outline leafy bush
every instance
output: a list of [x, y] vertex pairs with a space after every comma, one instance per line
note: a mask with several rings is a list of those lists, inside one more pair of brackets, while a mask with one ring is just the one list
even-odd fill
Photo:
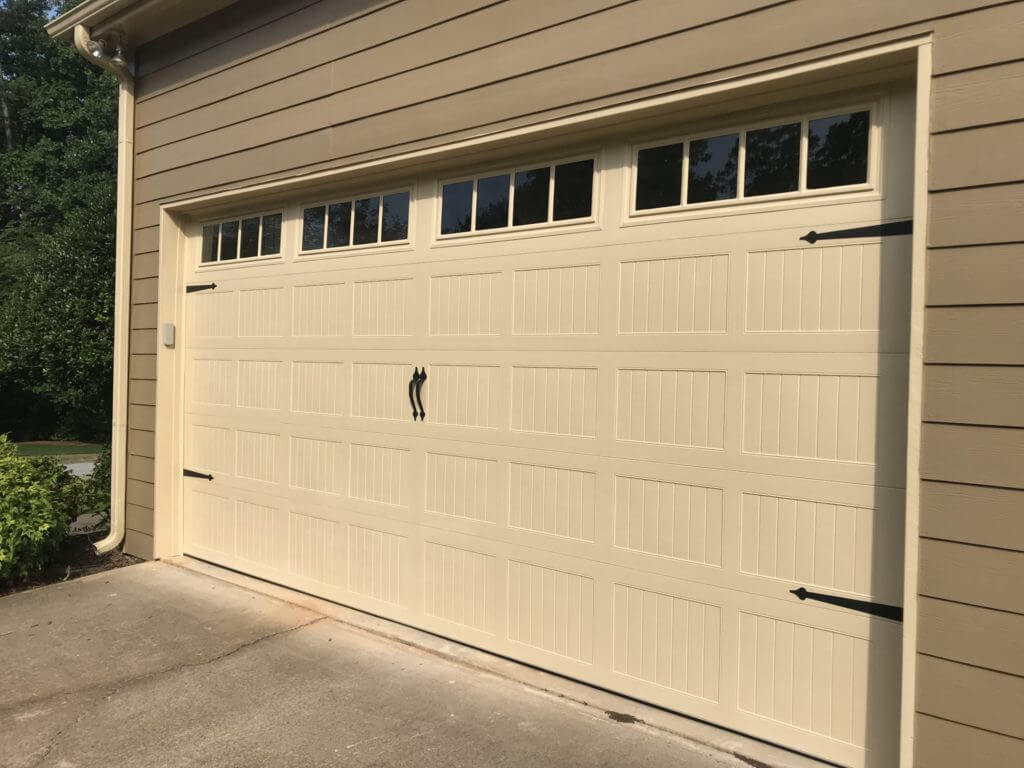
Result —
[[91, 513], [99, 515], [105, 521], [109, 521], [111, 494], [111, 448], [108, 443], [102, 449], [95, 463], [92, 473], [88, 476], [82, 479], [83, 487], [83, 497], [81, 507], [81, 513]]
[[10, 583], [31, 578], [39, 573], [49, 565], [67, 535], [69, 526], [79, 512], [84, 484], [73, 478], [65, 468], [52, 458], [24, 458], [17, 456], [15, 448], [5, 435], [0, 435], [0, 583]]

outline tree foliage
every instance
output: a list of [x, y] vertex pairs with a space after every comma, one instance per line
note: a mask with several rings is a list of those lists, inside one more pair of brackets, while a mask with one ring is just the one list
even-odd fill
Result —
[[85, 439], [109, 434], [111, 385], [117, 122], [117, 86], [112, 76], [88, 64], [68, 45], [51, 41], [42, 27], [52, 16], [75, 4], [69, 0], [0, 0], [0, 431], [13, 431], [19, 438], [50, 437], [55, 432]]

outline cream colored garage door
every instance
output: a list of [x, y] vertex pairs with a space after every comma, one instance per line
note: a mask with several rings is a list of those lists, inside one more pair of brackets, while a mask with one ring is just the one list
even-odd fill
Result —
[[[892, 605], [901, 604], [910, 238], [863, 236], [807, 244], [800, 236], [909, 218], [910, 99], [898, 93], [872, 101], [871, 182], [863, 189], [633, 214], [635, 146], [625, 137], [588, 150], [595, 159], [594, 216], [573, 223], [440, 237], [442, 181], [502, 176], [485, 168], [408, 180], [411, 193], [409, 239], [301, 253], [303, 210], [324, 216], [304, 200], [285, 212], [281, 254], [200, 265], [199, 245], [188, 258], [187, 281], [202, 287], [187, 296], [184, 467], [214, 479], [184, 478], [185, 552], [842, 763], [892, 766], [896, 755], [901, 625], [846, 606], [795, 598], [792, 589]], [[371, 186], [339, 194], [333, 214], [352, 216], [345, 200], [373, 199]]]

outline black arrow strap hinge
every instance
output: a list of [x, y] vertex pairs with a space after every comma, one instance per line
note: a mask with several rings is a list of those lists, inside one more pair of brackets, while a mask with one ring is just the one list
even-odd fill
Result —
[[822, 602], [897, 621], [903, 621], [903, 607], [893, 606], [809, 591], [802, 587], [789, 591], [801, 600], [812, 600]]
[[216, 283], [210, 283], [206, 284], [191, 284], [186, 286], [186, 293], [193, 293], [201, 291], [210, 290], [215, 290], [217, 286]]
[[828, 240], [862, 238], [874, 238], [890, 236], [909, 235], [913, 233], [913, 220], [903, 220], [905, 221], [890, 222], [872, 226], [860, 227], [820, 233], [813, 230], [799, 239], [813, 244], [820, 240]]
[[202, 473], [192, 470], [188, 469], [184, 469], [183, 472], [184, 477], [189, 478], [206, 479], [204, 480], [213, 481], [215, 477], [211, 474]]

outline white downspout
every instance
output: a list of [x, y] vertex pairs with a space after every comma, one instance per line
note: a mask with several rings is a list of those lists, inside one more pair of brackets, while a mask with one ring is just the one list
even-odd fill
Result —
[[125, 56], [119, 40], [94, 40], [87, 28], [79, 24], [74, 31], [74, 42], [78, 51], [89, 61], [114, 74], [118, 78], [119, 96], [117, 174], [116, 247], [113, 376], [113, 403], [111, 447], [111, 490], [110, 531], [107, 537], [95, 544], [96, 551], [101, 554], [111, 551], [121, 544], [125, 535], [125, 506], [126, 484], [129, 353], [131, 281], [135, 104], [133, 69]]

